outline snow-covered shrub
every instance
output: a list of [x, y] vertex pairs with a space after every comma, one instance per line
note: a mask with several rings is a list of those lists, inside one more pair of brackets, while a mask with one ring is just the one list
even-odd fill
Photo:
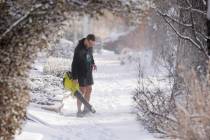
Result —
[[161, 76], [162, 77], [151, 77], [151, 75], [146, 75], [143, 66], [142, 67], [140, 63], [139, 68], [138, 82], [138, 86], [136, 89], [134, 99], [137, 105], [136, 105], [138, 112], [137, 111], [138, 117], [138, 118], [150, 132], [154, 133], [167, 134], [168, 128], [170, 128], [174, 121], [172, 115], [174, 111], [173, 92], [172, 87], [173, 89], [173, 83], [168, 82], [171, 80], [165, 77]]
[[74, 43], [70, 41], [65, 39], [61, 39], [56, 45], [55, 47], [54, 47], [50, 50], [48, 52], [49, 55], [55, 57], [70, 58], [74, 57], [73, 56], [74, 49], [73, 44]]
[[[210, 75], [210, 61], [209, 64], [208, 74], [206, 78], [202, 80], [196, 74], [195, 70], [179, 72], [180, 75], [183, 80], [182, 87], [174, 88], [175, 84], [168, 81], [163, 82], [157, 81], [151, 78], [146, 78], [142, 72], [140, 67], [139, 76], [138, 87], [136, 90], [134, 98], [137, 104], [138, 113], [138, 117], [145, 126], [150, 132], [162, 134], [162, 136], [166, 137], [175, 138], [186, 140], [198, 139], [201, 140], [206, 140], [210, 139], [209, 130], [210, 132]], [[181, 92], [181, 95], [176, 93]]]
[[45, 65], [44, 66], [43, 70], [44, 74], [51, 75], [59, 77], [61, 77], [62, 79], [64, 72], [71, 70], [71, 60], [69, 59], [61, 58], [53, 57], [49, 57]]
[[0, 117], [0, 139], [5, 140], [11, 140], [17, 129], [20, 128], [26, 112], [26, 106], [29, 100], [28, 97], [27, 83], [28, 71], [30, 68], [31, 64], [35, 58], [37, 52], [46, 47], [50, 44], [54, 44], [63, 34], [63, 33], [68, 26], [68, 20], [71, 20], [72, 15], [75, 12], [79, 14], [85, 13], [93, 16], [102, 15], [104, 9], [109, 9], [109, 11], [119, 16], [127, 16], [131, 18], [133, 22], [137, 22], [142, 12], [144, 10], [148, 9], [150, 4], [147, 5], [139, 4], [143, 1], [136, 1], [130, 0], [125, 2], [121, 0], [96, 0], [65, 0], [43, 0], [39, 1], [29, 0], [4, 0], [0, 2], [0, 67], [0, 108], [1, 112]]
[[58, 99], [58, 96], [63, 97], [65, 91], [63, 89], [62, 78], [51, 75], [46, 75], [40, 74], [42, 75], [31, 75], [30, 78], [29, 83], [29, 87], [31, 92], [30, 93], [30, 102], [33, 103], [41, 105], [53, 105], [57, 102], [60, 102], [61, 99]]
[[66, 91], [64, 91], [63, 86], [63, 74], [66, 68], [63, 66], [68, 65], [69, 65], [70, 61], [71, 60], [61, 58], [49, 57], [47, 60], [46, 55], [47, 54], [39, 53], [39, 57], [36, 59], [30, 72], [29, 78], [27, 84], [28, 82], [30, 93], [30, 103], [36, 104], [40, 107], [47, 106], [52, 107], [55, 105], [61, 104], [62, 103], [62, 99]]
[[151, 65], [152, 64], [153, 52], [152, 50], [145, 50], [147, 49], [143, 50], [144, 49], [138, 50], [133, 50], [128, 48], [124, 48], [119, 55], [119, 58], [121, 65], [133, 63], [135, 63], [139, 61], [141, 61], [139, 62], [143, 65], [142, 66], [149, 68]]

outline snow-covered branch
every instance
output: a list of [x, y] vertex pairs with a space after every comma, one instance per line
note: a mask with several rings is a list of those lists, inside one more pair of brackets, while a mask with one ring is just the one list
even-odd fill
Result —
[[195, 31], [195, 33], [203, 37], [206, 42], [208, 38], [209, 40], [210, 38], [210, 37], [209, 37], [203, 33], [199, 32], [200, 31]]
[[196, 9], [192, 7], [186, 7], [178, 6], [180, 9], [185, 10], [191, 10], [192, 12], [196, 12], [201, 14], [205, 16], [207, 16], [207, 13], [204, 11], [197, 9]]
[[162, 16], [165, 21], [172, 29], [176, 34], [176, 35], [182, 39], [183, 39], [187, 40], [193, 44], [193, 46], [194, 46], [201, 51], [208, 57], [208, 55], [204, 48], [191, 38], [192, 37], [186, 36], [184, 35], [179, 32], [174, 26], [174, 25], [169, 22], [166, 18], [165, 14], [161, 13], [163, 12], [158, 11], [158, 13]]
[[192, 24], [186, 24], [181, 22], [174, 18], [173, 18], [166, 13], [163, 13], [159, 10], [156, 11], [159, 13], [164, 17], [165, 17], [178, 24], [186, 27], [192, 27]]
[[23, 16], [12, 24], [0, 37], [0, 40], [2, 40], [2, 38], [3, 38], [10, 32], [18, 25], [23, 21], [28, 18], [30, 14], [42, 6], [42, 4], [38, 4], [34, 6]]

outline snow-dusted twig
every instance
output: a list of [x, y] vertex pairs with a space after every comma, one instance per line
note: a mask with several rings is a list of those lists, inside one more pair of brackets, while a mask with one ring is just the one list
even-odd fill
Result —
[[201, 14], [205, 16], [207, 16], [207, 12], [197, 9], [190, 7], [185, 7], [179, 6], [180, 9], [185, 10], [191, 10], [192, 12], [196, 12]]
[[209, 40], [210, 38], [210, 37], [209, 37], [206, 35], [198, 31], [195, 31], [195, 33], [203, 37], [206, 42], [208, 38]]
[[168, 18], [174, 22], [175, 22], [183, 26], [190, 27], [192, 27], [192, 24], [186, 24], [179, 21], [174, 18], [173, 18], [167, 14], [165, 13], [163, 13], [159, 10], [157, 11], [159, 14], [160, 12], [163, 17], [167, 17]]
[[2, 38], [3, 38], [10, 32], [18, 25], [23, 21], [28, 18], [31, 13], [42, 6], [42, 4], [38, 4], [34, 6], [23, 16], [12, 24], [0, 37], [0, 40], [2, 40]]
[[170, 116], [166, 116], [162, 114], [154, 112], [155, 111], [150, 111], [150, 112], [152, 115], [160, 117], [165, 119], [174, 123], [178, 123], [177, 120], [174, 119], [169, 117]]
[[192, 3], [188, 0], [184, 0], [188, 3], [189, 7], [187, 9], [193, 12], [196, 12], [204, 15], [207, 16], [207, 13], [198, 9], [193, 8], [193, 7]]
[[196, 12], [202, 14], [206, 16], [208, 14], [206, 12], [198, 9], [192, 8], [190, 9], [194, 12]]
[[[190, 17], [192, 24], [192, 31], [195, 41], [197, 41], [201, 47], [200, 48], [205, 52], [204, 46], [202, 42], [198, 37], [196, 33], [195, 22], [193, 17], [193, 13], [194, 12], [190, 11]], [[189, 0], [187, 0], [190, 6], [192, 7], [191, 2], [190, 4]], [[204, 37], [204, 39], [205, 39], [205, 38]]]

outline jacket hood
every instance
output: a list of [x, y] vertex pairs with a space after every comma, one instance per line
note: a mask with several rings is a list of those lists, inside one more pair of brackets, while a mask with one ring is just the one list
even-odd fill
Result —
[[84, 45], [85, 38], [84, 38], [80, 40], [79, 41], [79, 45]]

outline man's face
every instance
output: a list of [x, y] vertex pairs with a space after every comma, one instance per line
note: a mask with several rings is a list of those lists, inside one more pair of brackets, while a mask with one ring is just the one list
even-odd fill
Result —
[[93, 47], [95, 45], [95, 41], [91, 40], [88, 40], [88, 47]]

